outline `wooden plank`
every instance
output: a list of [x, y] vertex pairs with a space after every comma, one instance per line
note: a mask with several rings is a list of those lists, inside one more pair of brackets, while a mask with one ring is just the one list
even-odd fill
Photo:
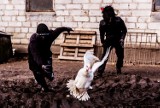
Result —
[[78, 52], [84, 52], [84, 53], [88, 50], [86, 49], [81, 49], [79, 48]]
[[77, 57], [83, 57], [85, 53], [78, 53]]
[[92, 40], [92, 37], [95, 35], [80, 35], [80, 39], [82, 40], [86, 39], [84, 40]]
[[[82, 31], [74, 30], [76, 31], [71, 31], [70, 34], [77, 34], [80, 35], [78, 34], [82, 35], [80, 34], [84, 35], [82, 34], [86, 35], [84, 34], [91, 35], [96, 35], [96, 32], [94, 31]], [[64, 32], [64, 34], [68, 34], [68, 32]]]
[[70, 48], [66, 47], [64, 47], [64, 51], [67, 52], [65, 51], [70, 52], [75, 52], [75, 48], [71, 47]]
[[64, 41], [66, 42], [64, 43], [72, 43], [76, 44], [76, 40], [68, 39]]
[[63, 43], [61, 44], [60, 45], [60, 46], [73, 47], [87, 47], [92, 48], [93, 46], [94, 45], [86, 44], [71, 44], [67, 43]]
[[78, 54], [78, 48], [76, 48], [74, 57], [79, 57], [77, 56]]
[[80, 35], [77, 35], [77, 39], [76, 44], [79, 44]]
[[74, 56], [75, 54], [76, 53], [67, 52], [63, 52], [63, 56]]
[[92, 41], [90, 40], [81, 40], [80, 39], [79, 44], [88, 44], [88, 45], [92, 44]]
[[60, 50], [60, 55], [61, 57], [63, 53], [63, 49], [65, 48], [61, 47]]
[[74, 34], [70, 35], [66, 35], [66, 39], [75, 39], [76, 40], [77, 39], [77, 35], [72, 35]]

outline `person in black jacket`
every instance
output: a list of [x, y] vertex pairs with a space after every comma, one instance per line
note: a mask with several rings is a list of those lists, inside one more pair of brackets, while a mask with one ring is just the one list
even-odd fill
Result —
[[[117, 61], [116, 66], [117, 74], [120, 74], [121, 72], [121, 67], [123, 67], [124, 51], [124, 41], [127, 31], [127, 29], [123, 20], [115, 14], [114, 9], [112, 6], [106, 6], [102, 11], [103, 16], [103, 20], [100, 21], [99, 32], [100, 30], [100, 36], [101, 42], [103, 46], [103, 50], [102, 59], [103, 57], [104, 56], [107, 49], [108, 48], [111, 46], [111, 50], [113, 48], [115, 48], [115, 52], [117, 56]], [[104, 64], [98, 69], [98, 76], [102, 76], [103, 72], [104, 72], [107, 61], [107, 59]]]
[[64, 31], [68, 31], [66, 32], [70, 33], [70, 31], [73, 31], [72, 28], [66, 27], [61, 27], [57, 28], [54, 30], [49, 30], [47, 26], [45, 24], [41, 23], [37, 26], [37, 31], [30, 37], [30, 41], [28, 47], [28, 58], [29, 68], [33, 73], [35, 78], [38, 83], [39, 84], [40, 84], [44, 91], [49, 92], [47, 91], [51, 91], [51, 89], [49, 89], [47, 84], [45, 78], [48, 78], [51, 82], [54, 78], [54, 75], [52, 67], [52, 53], [50, 49], [51, 46], [53, 41]]

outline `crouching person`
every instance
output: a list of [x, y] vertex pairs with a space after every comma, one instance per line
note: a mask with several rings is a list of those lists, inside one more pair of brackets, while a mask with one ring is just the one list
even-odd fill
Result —
[[45, 24], [41, 23], [37, 26], [37, 29], [36, 33], [32, 34], [31, 38], [30, 36], [30, 41], [28, 47], [28, 57], [29, 69], [32, 71], [35, 78], [35, 79], [45, 92], [49, 92], [53, 90], [49, 88], [46, 82], [45, 78], [49, 79], [51, 82], [54, 78], [54, 75], [52, 65], [52, 53], [50, 49], [51, 46], [53, 41], [63, 32], [66, 31], [69, 33], [71, 31], [73, 31], [72, 28], [66, 27], [61, 27], [57, 28], [54, 30], [49, 30], [47, 26]]

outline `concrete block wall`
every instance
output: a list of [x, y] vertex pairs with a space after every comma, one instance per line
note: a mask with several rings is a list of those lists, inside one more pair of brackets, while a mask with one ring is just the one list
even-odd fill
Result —
[[[24, 44], [28, 44], [31, 34], [35, 32], [36, 30], [37, 25], [42, 22], [47, 24], [50, 29], [54, 29], [58, 27], [64, 26], [68, 26], [73, 28], [75, 30], [90, 30], [97, 31], [98, 36], [97, 37], [97, 43], [99, 43], [99, 31], [98, 29], [100, 20], [102, 19], [101, 15], [102, 16], [100, 8], [105, 6], [108, 5], [112, 5], [115, 9], [119, 16], [122, 17], [125, 22], [128, 29], [128, 31], [141, 32], [151, 32], [158, 33], [159, 38], [158, 39], [160, 42], [160, 22], [155, 22], [150, 19], [152, 19], [151, 14], [152, 16], [151, 8], [152, 10], [152, 0], [54, 0], [53, 4], [55, 12], [26, 12], [25, 10], [26, 0], [0, 0], [0, 30], [9, 33], [13, 34], [12, 41], [13, 44], [19, 44], [17, 45]], [[57, 44], [61, 43], [62, 36], [59, 36], [55, 42]]]

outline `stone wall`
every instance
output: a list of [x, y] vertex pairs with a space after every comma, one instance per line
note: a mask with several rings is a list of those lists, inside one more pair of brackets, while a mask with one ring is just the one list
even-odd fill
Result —
[[[152, 0], [54, 0], [54, 4], [53, 4], [55, 12], [26, 12], [25, 5], [26, 5], [25, 0], [0, 0], [0, 30], [9, 33], [13, 34], [12, 41], [13, 44], [26, 44], [27, 46], [30, 37], [32, 33], [36, 31], [36, 26], [37, 28], [38, 23], [42, 22], [47, 24], [50, 29], [55, 29], [56, 27], [67, 26], [71, 27], [75, 30], [90, 30], [97, 31], [97, 43], [99, 43], [99, 33], [98, 29], [99, 25], [99, 22], [102, 18], [100, 7], [104, 7], [106, 5], [112, 5], [116, 10], [119, 16], [121, 16], [125, 22], [129, 31], [140, 32], [149, 32], [158, 33], [158, 39], [160, 43], [160, 22], [154, 21], [152, 20], [152, 16], [153, 12], [151, 11], [152, 7]], [[55, 43], [58, 44], [62, 41], [61, 40], [62, 36], [59, 36]]]

